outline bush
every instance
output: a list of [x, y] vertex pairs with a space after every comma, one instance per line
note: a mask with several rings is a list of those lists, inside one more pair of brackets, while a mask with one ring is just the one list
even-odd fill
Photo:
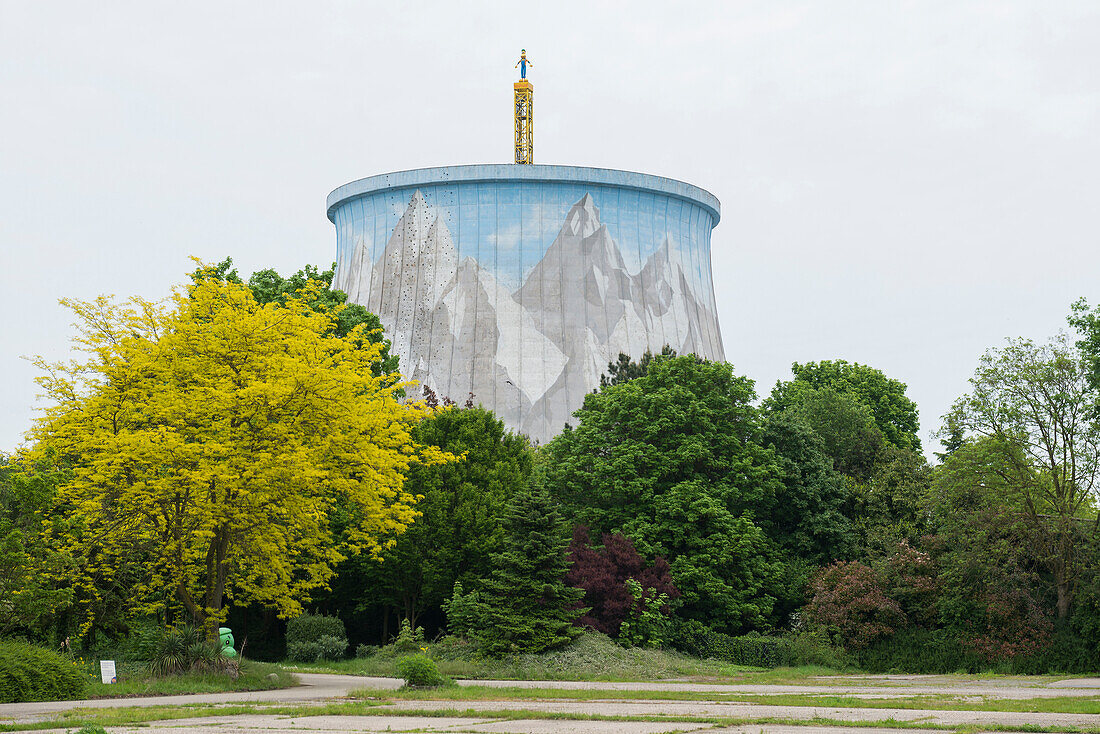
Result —
[[299, 642], [287, 645], [288, 657], [292, 660], [299, 662], [313, 662], [334, 661], [343, 659], [347, 646], [347, 640], [329, 635], [324, 635], [317, 640], [309, 642]]
[[415, 652], [422, 649], [425, 645], [424, 631], [422, 627], [412, 628], [408, 619], [402, 619], [400, 629], [392, 644], [395, 650], [399, 652]]
[[406, 681], [406, 685], [412, 687], [434, 687], [449, 684], [450, 680], [441, 674], [433, 660], [422, 653], [399, 658], [396, 663], [396, 667], [400, 676]]
[[9, 641], [0, 643], [0, 703], [52, 700], [68, 700], [82, 698], [86, 693], [88, 679], [81, 669], [61, 655], [51, 650], [26, 643]]
[[720, 659], [740, 665], [769, 668], [792, 665], [789, 647], [783, 639], [756, 635], [733, 636], [715, 631], [694, 620], [681, 624], [674, 638], [675, 647], [696, 657]]
[[311, 614], [304, 614], [287, 622], [286, 642], [288, 659], [298, 662], [316, 662], [342, 659], [348, 644], [344, 623], [339, 617]]
[[198, 672], [223, 672], [227, 671], [228, 659], [223, 652], [220, 642], [211, 643], [204, 639], [202, 631], [191, 625], [183, 624], [165, 632], [154, 649], [149, 664], [149, 671], [155, 675], [161, 676], [177, 674], [189, 671]]
[[811, 584], [812, 598], [802, 611], [808, 626], [839, 636], [848, 648], [864, 648], [882, 638], [890, 636], [908, 621], [899, 604], [886, 593], [882, 581], [873, 569], [857, 561], [838, 561], [818, 572]]
[[368, 658], [376, 654], [380, 650], [379, 646], [362, 643], [355, 648], [355, 657], [358, 659]]
[[830, 644], [827, 636], [808, 632], [795, 633], [784, 637], [772, 637], [753, 634], [742, 636], [730, 636], [710, 629], [696, 621], [689, 621], [681, 624], [674, 635], [674, 647], [695, 657], [719, 659], [741, 665], [767, 668], [812, 665], [841, 669], [851, 666], [851, 660], [845, 652]]

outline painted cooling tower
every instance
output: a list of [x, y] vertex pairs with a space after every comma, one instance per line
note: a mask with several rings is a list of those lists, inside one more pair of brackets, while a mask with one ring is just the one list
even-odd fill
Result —
[[708, 192], [680, 181], [618, 170], [544, 165], [476, 165], [412, 170], [376, 176], [346, 184], [328, 195], [328, 215], [337, 231], [337, 269], [334, 286], [380, 317], [404, 375], [462, 403], [470, 392], [509, 426], [543, 442], [557, 434], [621, 352], [635, 358], [668, 345], [681, 354], [693, 353], [716, 361], [724, 358], [714, 300], [710, 256], [710, 232], [719, 220], [719, 201]]

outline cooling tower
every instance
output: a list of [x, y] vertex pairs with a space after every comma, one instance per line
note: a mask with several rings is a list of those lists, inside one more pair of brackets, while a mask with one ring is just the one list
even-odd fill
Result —
[[471, 394], [512, 428], [544, 442], [558, 433], [621, 352], [635, 358], [668, 345], [678, 352], [721, 361], [724, 355], [715, 307], [710, 256], [710, 232], [719, 220], [719, 201], [708, 192], [677, 180], [618, 170], [545, 165], [473, 165], [401, 171], [358, 180], [336, 189], [328, 196], [328, 215], [337, 232], [337, 268], [334, 287], [379, 316], [404, 374], [461, 403]]

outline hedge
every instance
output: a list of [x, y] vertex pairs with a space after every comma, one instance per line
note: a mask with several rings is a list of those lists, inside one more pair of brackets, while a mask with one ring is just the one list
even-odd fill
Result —
[[348, 642], [344, 624], [339, 617], [313, 614], [304, 614], [288, 621], [286, 637], [287, 655], [290, 660], [300, 662], [318, 662], [324, 660], [337, 660], [343, 658]]
[[54, 700], [67, 700], [83, 698], [86, 694], [88, 678], [85, 672], [71, 661], [51, 650], [22, 642], [2, 641], [0, 645], [0, 703]]

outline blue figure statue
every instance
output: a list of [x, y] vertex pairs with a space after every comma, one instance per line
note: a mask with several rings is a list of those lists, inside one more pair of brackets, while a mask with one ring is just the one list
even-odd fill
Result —
[[525, 49], [521, 49], [521, 56], [515, 67], [520, 67], [521, 80], [526, 80], [527, 66], [534, 66], [527, 60]]

